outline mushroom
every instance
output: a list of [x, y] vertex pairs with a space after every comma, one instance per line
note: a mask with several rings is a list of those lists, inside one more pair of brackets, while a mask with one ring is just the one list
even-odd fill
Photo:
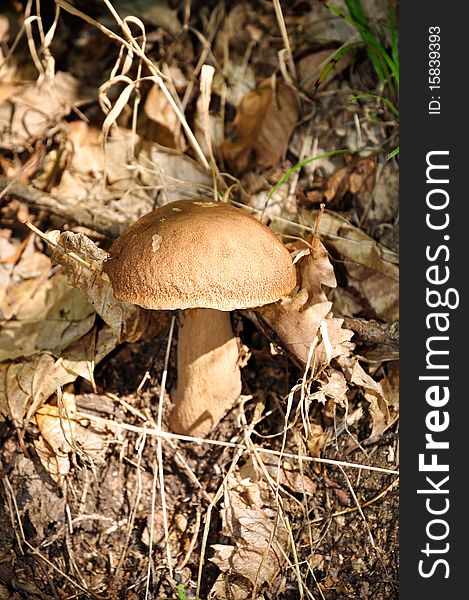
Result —
[[110, 255], [103, 267], [110, 280], [115, 297], [152, 310], [181, 310], [178, 334], [178, 386], [172, 397], [174, 404], [170, 425], [174, 432], [195, 435], [205, 435], [233, 405], [241, 393], [238, 338], [233, 334], [229, 311], [262, 306], [274, 302], [291, 291], [296, 283], [295, 269], [289, 252], [269, 228], [241, 210], [225, 203], [206, 200], [182, 200], [167, 204], [145, 215], [127, 229], [111, 246]]

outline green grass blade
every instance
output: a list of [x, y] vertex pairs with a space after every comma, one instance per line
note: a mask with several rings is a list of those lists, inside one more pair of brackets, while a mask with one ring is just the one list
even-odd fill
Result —
[[389, 160], [393, 158], [395, 156], [399, 154], [400, 148], [398, 145], [397, 147], [390, 152], [386, 157], [387, 160]]

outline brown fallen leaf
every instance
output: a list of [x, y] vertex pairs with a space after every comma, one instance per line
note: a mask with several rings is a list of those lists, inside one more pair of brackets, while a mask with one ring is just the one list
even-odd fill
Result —
[[343, 319], [335, 319], [331, 314], [332, 304], [327, 299], [321, 285], [336, 287], [335, 275], [326, 250], [316, 237], [312, 249], [303, 244], [303, 254], [296, 264], [299, 289], [293, 292], [276, 303], [257, 309], [261, 317], [278, 336], [285, 348], [300, 360], [305, 365], [310, 363], [315, 373], [328, 364], [334, 358], [343, 354], [348, 355], [352, 347], [350, 340], [353, 334], [351, 331], [342, 328]]
[[349, 166], [349, 187], [351, 192], [355, 194], [364, 191], [371, 192], [375, 187], [377, 164], [376, 158], [373, 156], [368, 156], [360, 158]]
[[116, 433], [107, 431], [102, 425], [98, 430], [88, 423], [86, 427], [76, 419], [77, 397], [71, 392], [64, 390], [59, 402], [55, 396], [47, 403], [42, 406], [35, 415], [35, 420], [39, 428], [40, 436], [34, 443], [40, 459], [43, 465], [57, 483], [61, 482], [63, 477], [68, 474], [70, 467], [70, 453], [75, 453], [94, 465], [103, 463], [109, 440], [112, 436], [114, 440]]
[[[308, 54], [300, 59], [296, 65], [300, 88], [311, 95], [317, 91], [316, 85], [325, 68], [333, 61], [334, 57], [337, 53], [338, 47], [321, 50]], [[350, 51], [337, 62], [329, 73], [321, 83], [320, 87], [323, 91], [331, 81], [349, 67], [353, 59], [353, 49]]]
[[399, 399], [400, 377], [399, 361], [394, 361], [387, 364], [387, 377], [383, 378], [380, 382], [388, 406], [393, 416], [399, 413]]
[[[311, 423], [309, 427], [308, 437], [306, 443], [310, 456], [317, 458], [321, 457], [321, 452], [327, 443], [329, 438], [329, 434], [320, 424], [316, 423]], [[316, 463], [313, 468], [316, 472], [320, 472], [321, 468], [320, 464]]]
[[9, 250], [16, 246], [15, 242], [9, 244], [4, 242], [0, 246], [0, 258], [2, 262], [0, 266], [0, 273], [5, 274], [1, 277], [0, 290], [0, 318], [6, 320], [22, 318], [27, 320], [36, 310], [29, 299], [35, 294], [46, 284], [50, 274], [51, 263], [47, 256], [37, 250], [34, 239], [30, 237], [20, 255], [12, 263], [9, 258], [16, 253]]
[[240, 172], [252, 166], [253, 160], [260, 167], [267, 167], [276, 166], [283, 158], [287, 150], [290, 137], [298, 120], [299, 115], [295, 93], [287, 84], [280, 80], [274, 86], [271, 78], [265, 80], [253, 91], [246, 94], [240, 104], [233, 124], [234, 130], [234, 141], [224, 141], [221, 149], [228, 166], [236, 172]]
[[68, 474], [70, 467], [69, 453], [75, 448], [75, 440], [76, 424], [75, 419], [76, 407], [75, 396], [67, 392], [63, 392], [60, 410], [53, 406], [48, 407], [55, 410], [45, 411], [41, 414], [36, 414], [35, 419], [39, 429], [40, 436], [34, 443], [40, 459], [43, 465], [55, 481], [59, 483], [64, 476]]
[[215, 553], [210, 560], [216, 564], [224, 574], [212, 590], [217, 592], [217, 598], [224, 599], [231, 598], [231, 587], [247, 589], [255, 596], [255, 591], [265, 584], [270, 585], [280, 569], [289, 545], [288, 532], [276, 509], [270, 507], [270, 501], [274, 507], [274, 498], [270, 496], [266, 483], [262, 480], [255, 482], [241, 478], [240, 473], [230, 475], [227, 481], [224, 505], [221, 510], [222, 526], [222, 533], [230, 538], [230, 544], [219, 544], [211, 545]]
[[372, 429], [370, 438], [380, 435], [387, 427], [390, 421], [390, 417], [389, 408], [380, 383], [376, 382], [370, 375], [368, 375], [360, 365], [357, 357], [350, 357], [342, 356], [338, 358], [338, 362], [341, 367], [343, 372], [349, 383], [362, 389], [364, 397], [368, 401], [370, 414], [372, 422]]
[[[252, 598], [252, 586], [248, 580], [242, 576], [226, 572], [222, 572], [217, 578], [210, 592], [210, 597], [222, 600], [247, 600]], [[225, 550], [219, 549], [218, 553], [221, 560], [229, 560], [230, 554], [230, 550], [227, 546]]]
[[159, 204], [189, 197], [209, 197], [212, 183], [210, 174], [192, 159], [183, 153], [140, 138], [131, 131], [121, 128], [111, 131], [104, 147], [101, 131], [81, 121], [74, 121], [63, 126], [66, 140], [61, 148], [51, 150], [42, 162], [42, 172], [34, 179], [34, 186], [40, 189], [47, 189], [52, 197], [57, 199], [54, 206], [48, 206], [49, 210], [87, 227], [113, 235], [119, 235], [128, 225], [155, 208], [155, 197], [159, 193]]
[[38, 288], [36, 280], [28, 280], [31, 285], [19, 285], [21, 293], [25, 294], [29, 301], [27, 310], [22, 310], [12, 318], [0, 321], [0, 361], [9, 360], [28, 356], [43, 351], [48, 351], [56, 354], [86, 334], [93, 326], [95, 319], [95, 312], [83, 293], [69, 286], [64, 274], [57, 272]]
[[151, 88], [147, 95], [143, 106], [144, 114], [147, 118], [146, 122], [141, 121], [138, 128], [145, 131], [144, 136], [147, 139], [152, 140], [165, 147], [184, 149], [184, 143], [182, 134], [180, 128], [178, 127], [179, 119], [159, 85], [154, 84]]
[[316, 178], [316, 184], [314, 189], [304, 195], [301, 200], [301, 204], [308, 206], [320, 204], [322, 202], [327, 203], [328, 207], [335, 206], [340, 203], [348, 192], [355, 194], [362, 192], [369, 192], [374, 190], [377, 166], [376, 157], [370, 156], [350, 161], [350, 164], [341, 168], [336, 171], [327, 179]]
[[110, 352], [117, 346], [118, 339], [109, 328], [104, 328], [97, 332], [96, 325], [89, 333], [61, 352], [61, 358], [56, 358], [50, 354], [43, 352], [16, 362], [8, 361], [0, 364], [0, 410], [3, 415], [10, 417], [18, 428], [26, 425], [42, 404], [57, 390], [57, 386], [73, 382], [79, 376], [89, 381], [93, 381], [93, 368]]
[[[354, 289], [354, 297], [361, 301], [358, 305], [362, 313], [367, 309], [367, 317], [392, 322], [398, 320], [399, 314], [399, 259], [397, 254], [379, 243], [336, 213], [326, 211], [321, 218], [320, 227], [321, 237], [329, 250], [334, 256], [339, 257], [347, 277], [347, 283], [343, 293]], [[341, 290], [333, 293], [339, 299]]]
[[347, 395], [348, 387], [343, 373], [335, 369], [328, 369], [321, 373], [319, 380], [320, 382], [319, 390], [311, 394], [310, 398], [318, 401], [325, 404], [329, 398], [342, 407], [345, 407], [347, 403]]
[[49, 77], [44, 78], [40, 81], [24, 84], [7, 96], [4, 102], [0, 106], [0, 128], [2, 132], [0, 147], [20, 152], [29, 147], [37, 140], [46, 135], [51, 127], [60, 122], [71, 110], [72, 106], [77, 106], [85, 100], [80, 82], [69, 73], [63, 72], [56, 72], [53, 78]]
[[[17, 261], [10, 269], [6, 268], [9, 277], [0, 281], [0, 361], [11, 360], [32, 355], [39, 352], [47, 351], [58, 356], [62, 350], [89, 332], [95, 322], [95, 311], [82, 292], [69, 286], [65, 275], [61, 270], [53, 269], [51, 259], [37, 249], [33, 237], [29, 237], [26, 244]], [[6, 262], [1, 270], [5, 272]], [[2, 281], [6, 285], [2, 290]]]

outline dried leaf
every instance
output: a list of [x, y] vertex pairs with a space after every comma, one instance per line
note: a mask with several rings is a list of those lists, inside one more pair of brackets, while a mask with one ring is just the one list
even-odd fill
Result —
[[391, 411], [396, 415], [399, 411], [399, 398], [400, 376], [399, 361], [389, 362], [387, 368], [388, 373], [387, 377], [383, 378], [380, 382], [387, 404]]
[[320, 385], [319, 390], [309, 396], [313, 399], [325, 404], [329, 398], [344, 408], [347, 403], [347, 395], [348, 387], [343, 373], [334, 369], [332, 369], [321, 374]]
[[59, 482], [68, 473], [70, 466], [69, 456], [71, 452], [76, 452], [85, 457], [94, 464], [103, 462], [107, 446], [106, 440], [112, 435], [115, 439], [115, 432], [111, 433], [104, 430], [98, 431], [94, 429], [89, 425], [85, 427], [76, 421], [76, 395], [65, 390], [61, 396], [60, 404], [56, 405], [56, 398], [53, 404], [44, 404], [34, 416], [41, 435], [39, 439], [34, 442], [42, 463], [55, 481]]
[[[311, 423], [308, 437], [306, 441], [307, 447], [310, 455], [316, 458], [320, 457], [322, 449], [323, 449], [327, 442], [329, 437], [328, 432], [323, 429], [322, 426], [316, 423]], [[316, 466], [317, 471], [319, 471], [320, 465]]]
[[32, 236], [19, 256], [12, 259], [19, 245], [7, 244], [0, 244], [1, 253], [0, 258], [4, 262], [0, 266], [0, 273], [4, 273], [1, 279], [0, 296], [1, 300], [0, 309], [0, 318], [4, 320], [23, 318], [27, 319], [37, 311], [31, 300], [32, 295], [38, 293], [47, 282], [51, 268], [51, 262], [47, 257], [36, 249]]
[[61, 406], [58, 408], [54, 406], [43, 407], [51, 409], [36, 415], [35, 419], [39, 429], [41, 437], [35, 441], [35, 446], [38, 452], [39, 458], [54, 480], [58, 482], [68, 473], [70, 467], [69, 454], [75, 447], [75, 440], [76, 424], [75, 419], [76, 407], [75, 396], [67, 392], [63, 392]]
[[275, 166], [282, 160], [287, 150], [290, 137], [298, 120], [299, 115], [295, 93], [291, 88], [280, 80], [274, 89], [271, 78], [262, 82], [255, 91], [247, 93], [243, 98], [234, 121], [235, 141], [225, 141], [222, 147], [222, 153], [229, 166], [236, 171], [242, 171], [253, 164], [253, 154], [255, 162], [261, 167]]
[[387, 427], [390, 421], [389, 409], [380, 384], [372, 379], [372, 377], [366, 373], [359, 363], [358, 358], [342, 356], [338, 360], [345, 376], [350, 383], [361, 388], [365, 398], [369, 403], [370, 414], [372, 422], [372, 431], [370, 437], [374, 437], [380, 435]]
[[60, 484], [64, 477], [69, 473], [70, 467], [70, 460], [68, 454], [57, 454], [47, 443], [43, 437], [40, 437], [34, 441], [34, 447], [43, 466], [55, 482]]
[[139, 138], [130, 131], [121, 128], [110, 133], [104, 148], [101, 131], [79, 120], [66, 125], [68, 144], [63, 150], [49, 152], [44, 162], [44, 171], [34, 182], [36, 187], [46, 187], [53, 183], [51, 194], [60, 199], [60, 209], [65, 214], [71, 214], [76, 222], [117, 236], [131, 223], [155, 208], [155, 197], [160, 193], [160, 203], [192, 197], [209, 197], [211, 188], [211, 176], [188, 156], [182, 153]]
[[[240, 576], [233, 574], [221, 572], [211, 589], [209, 598], [213, 599], [226, 600], [247, 600], [252, 597], [252, 587], [248, 580]], [[230, 555], [231, 550], [228, 546], [217, 549], [221, 560], [228, 560]]]
[[[216, 554], [210, 559], [224, 572], [225, 593], [219, 598], [230, 598], [232, 580], [235, 587], [239, 587], [240, 577], [242, 582], [241, 590], [249, 586], [251, 591], [272, 582], [282, 565], [289, 542], [288, 533], [276, 510], [261, 502], [261, 498], [268, 499], [269, 495], [265, 481], [253, 482], [241, 479], [240, 475], [232, 475], [228, 478], [224, 506], [221, 511], [223, 534], [230, 538], [232, 544], [216, 544], [212, 546]], [[253, 504], [251, 498], [257, 499]], [[220, 584], [216, 588], [220, 590]]]
[[[334, 273], [324, 246], [316, 239], [313, 247], [307, 255], [303, 255], [297, 262], [297, 280], [299, 284], [299, 290], [293, 292], [276, 303], [257, 309], [262, 318], [277, 334], [286, 348], [304, 364], [308, 364], [310, 358], [315, 371], [327, 365], [334, 358], [343, 354], [349, 354], [351, 348], [350, 341], [353, 333], [342, 327], [343, 320], [331, 317], [332, 303], [328, 301], [322, 289], [322, 285], [333, 287], [336, 283]], [[310, 357], [312, 347], [314, 351]], [[302, 250], [306, 247], [303, 243]]]
[[41, 288], [29, 296], [32, 306], [37, 312], [26, 319], [21, 318], [0, 322], [0, 361], [9, 360], [28, 356], [43, 351], [48, 351], [57, 355], [65, 348], [86, 334], [92, 327], [95, 320], [95, 312], [81, 291], [69, 287], [64, 274], [57, 274], [48, 281], [48, 285]]
[[[300, 59], [297, 64], [297, 70], [300, 88], [310, 94], [316, 93], [316, 84], [318, 79], [326, 67], [334, 58], [337, 52], [337, 48], [331, 49], [329, 48], [309, 54]], [[330, 72], [321, 83], [321, 88], [323, 91], [331, 81], [349, 67], [353, 59], [352, 47], [334, 66]]]
[[1, 138], [0, 147], [19, 152], [27, 148], [36, 140], [46, 135], [52, 124], [56, 124], [70, 112], [72, 106], [79, 105], [86, 98], [80, 94], [81, 87], [80, 82], [69, 73], [57, 72], [53, 78], [45, 78], [40, 82], [29, 83], [24, 85], [0, 105], [0, 129], [3, 134]]
[[152, 140], [166, 147], [183, 149], [184, 146], [183, 139], [178, 126], [179, 120], [175, 112], [169, 103], [167, 98], [161, 89], [159, 85], [154, 84], [151, 88], [145, 100], [144, 107], [144, 112], [150, 121], [145, 128], [145, 138]]
[[55, 390], [55, 384], [52, 380], [54, 358], [48, 354], [39, 354], [20, 363], [5, 363], [0, 365], [0, 403], [5, 416], [9, 416], [17, 426], [21, 426], [28, 407], [33, 404], [38, 408]]
[[57, 355], [65, 348], [86, 334], [92, 328], [95, 318], [95, 312], [82, 293], [68, 285], [64, 274], [58, 271], [53, 272], [50, 259], [35, 249], [33, 237], [29, 241], [17, 263], [11, 271], [8, 278], [7, 287], [3, 292], [3, 298], [0, 305], [0, 361], [10, 360], [44, 351], [48, 351]]
[[337, 203], [341, 201], [349, 189], [348, 167], [343, 167], [334, 173], [327, 182], [327, 186], [323, 193], [323, 199], [329, 205], [334, 199]]
[[362, 312], [366, 309], [372, 313], [368, 317], [393, 322], [398, 319], [399, 309], [399, 278], [398, 255], [377, 242], [336, 213], [326, 212], [321, 217], [320, 228], [321, 236], [328, 248], [335, 256], [340, 258], [347, 275], [347, 285], [346, 290], [355, 290], [355, 297], [362, 297]]
[[[323, 285], [333, 289], [337, 284], [333, 267], [330, 261], [328, 251], [316, 237], [310, 250], [309, 254], [305, 255], [298, 273], [300, 288], [308, 290], [308, 302], [310, 306], [318, 303], [327, 301], [327, 298], [322, 289]], [[301, 251], [305, 250], [304, 244], [301, 244]]]
[[[312, 495], [315, 493], [317, 486], [315, 482], [309, 477], [305, 473], [301, 473], [297, 465], [292, 464], [285, 460], [281, 461], [279, 470], [278, 460], [273, 457], [267, 457], [264, 460], [264, 465], [267, 471], [274, 481], [278, 481], [280, 485], [289, 488], [292, 492], [296, 493]], [[244, 477], [244, 467], [240, 467], [240, 474]]]
[[306, 195], [307, 200], [306, 204], [316, 204], [321, 201], [325, 202], [329, 205], [333, 203], [338, 204], [344, 197], [349, 192], [356, 194], [364, 191], [369, 192], [374, 190], [377, 164], [375, 157], [369, 156], [361, 158], [342, 168], [336, 171], [327, 179], [323, 180], [319, 179], [315, 189], [310, 192]]
[[355, 194], [363, 191], [370, 192], [374, 189], [375, 185], [377, 163], [374, 157], [369, 156], [361, 158], [354, 164], [350, 167], [349, 182], [349, 188], [351, 192]]
[[63, 385], [73, 382], [79, 376], [91, 382], [93, 375], [93, 366], [97, 364], [111, 351], [117, 346], [118, 338], [108, 329], [102, 329], [98, 334], [94, 327], [88, 334], [64, 350], [60, 358], [56, 359], [49, 353], [40, 353], [19, 362], [7, 362], [0, 365], [0, 408], [5, 416], [9, 416], [17, 426], [21, 427], [29, 421], [39, 408], [56, 390], [58, 385]]

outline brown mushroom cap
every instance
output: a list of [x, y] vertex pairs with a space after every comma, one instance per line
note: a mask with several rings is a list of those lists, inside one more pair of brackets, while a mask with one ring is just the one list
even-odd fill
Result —
[[183, 200], [168, 204], [145, 215], [126, 230], [112, 245], [109, 258], [104, 264], [104, 271], [109, 276], [116, 298], [150, 309], [168, 310], [194, 308], [210, 308], [224, 311], [261, 306], [275, 301], [290, 292], [296, 284], [295, 269], [289, 252], [270, 229], [246, 213], [226, 203], [203, 200]]

